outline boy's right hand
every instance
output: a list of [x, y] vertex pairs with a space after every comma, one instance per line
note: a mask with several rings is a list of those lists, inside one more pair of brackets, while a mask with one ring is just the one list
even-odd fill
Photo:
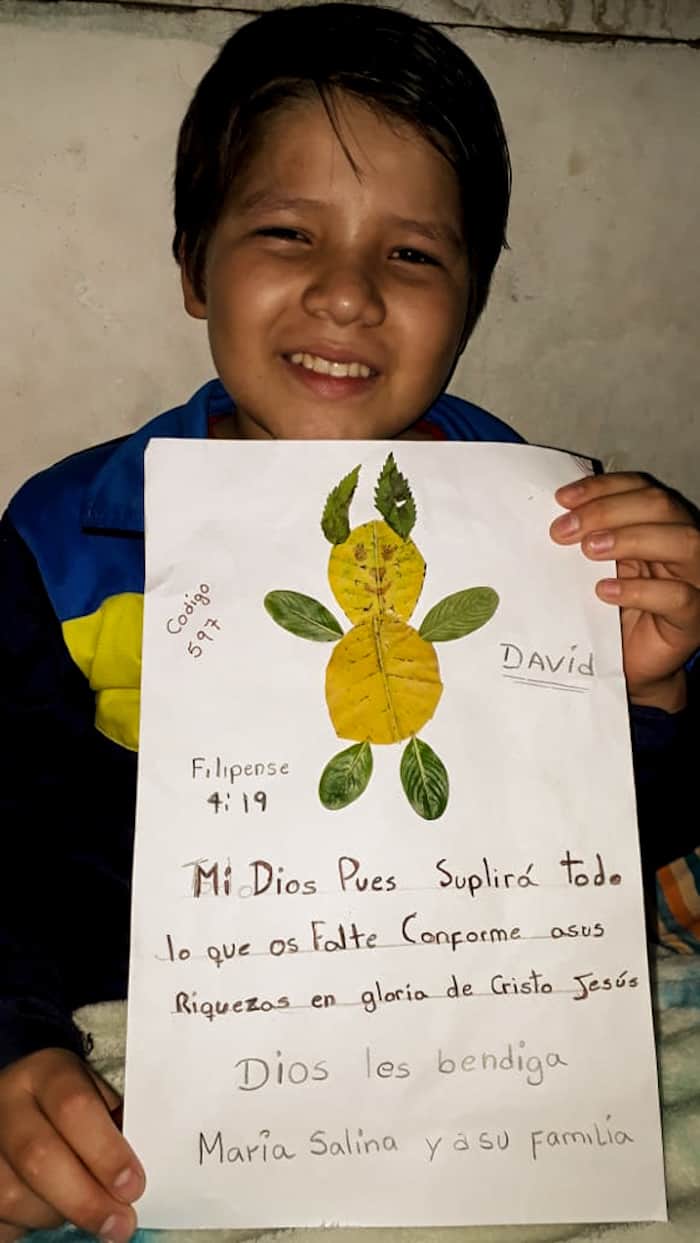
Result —
[[0, 1243], [12, 1243], [30, 1229], [57, 1227], [66, 1221], [114, 1243], [126, 1243], [138, 1225], [131, 1203], [141, 1195], [146, 1184], [143, 1169], [109, 1114], [120, 1102], [119, 1096], [72, 1052], [50, 1047], [23, 1058], [0, 1070]]

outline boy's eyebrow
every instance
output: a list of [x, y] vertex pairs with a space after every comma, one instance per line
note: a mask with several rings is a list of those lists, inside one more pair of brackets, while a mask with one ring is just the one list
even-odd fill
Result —
[[241, 211], [251, 211], [257, 208], [261, 207], [267, 210], [288, 210], [302, 208], [312, 208], [321, 206], [321, 202], [303, 197], [293, 197], [281, 195], [272, 191], [262, 189], [251, 194], [241, 200], [238, 206]]
[[451, 225], [446, 222], [423, 221], [411, 218], [392, 216], [387, 219], [391, 225], [419, 234], [429, 240], [445, 242], [455, 249], [460, 250], [464, 248], [463, 241]]
[[[392, 215], [387, 217], [387, 223], [392, 226], [416, 233], [430, 241], [444, 242], [457, 250], [463, 250], [463, 240], [448, 222], [422, 221], [417, 219]], [[239, 210], [245, 212], [257, 209], [279, 210], [317, 209], [324, 206], [323, 202], [305, 197], [287, 196], [263, 189], [250, 194], [240, 201]]]

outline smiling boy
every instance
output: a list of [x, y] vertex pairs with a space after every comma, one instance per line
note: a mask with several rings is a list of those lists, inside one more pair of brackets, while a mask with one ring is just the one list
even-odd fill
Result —
[[[182, 127], [177, 159], [175, 248], [188, 313], [206, 321], [217, 380], [128, 438], [79, 453], [29, 481], [13, 500], [2, 522], [0, 550], [3, 608], [0, 642], [7, 771], [2, 793], [6, 875], [13, 877], [0, 917], [0, 1243], [68, 1220], [112, 1243], [124, 1243], [136, 1226], [133, 1204], [143, 1190], [145, 1173], [109, 1115], [117, 1095], [90, 1071], [70, 1012], [88, 1002], [125, 997], [140, 675], [140, 623], [143, 587], [143, 449], [152, 436], [252, 438], [423, 438], [514, 441], [520, 438], [491, 415], [443, 392], [486, 301], [492, 272], [504, 241], [510, 182], [508, 154], [495, 102], [481, 75], [461, 51], [433, 29], [399, 12], [333, 3], [272, 12], [250, 23], [230, 39], [197, 90]], [[700, 644], [700, 533], [683, 501], [639, 474], [593, 477], [560, 490], [556, 499], [567, 512], [554, 521], [550, 536], [594, 559], [617, 560], [619, 577], [597, 584], [599, 598], [622, 608], [624, 662], [632, 713], [642, 846], [648, 872], [693, 851], [698, 840], [683, 811], [690, 794], [697, 694], [686, 666]]]
[[237, 178], [208, 244], [203, 282], [195, 282], [186, 263], [182, 266], [185, 306], [191, 315], [207, 320], [212, 359], [227, 392], [236, 392], [236, 411], [219, 427], [220, 434], [246, 438], [390, 438], [405, 432], [442, 391], [466, 330], [469, 301], [469, 277], [458, 182], [443, 155], [405, 123], [391, 122], [348, 95], [333, 100], [334, 118], [354, 163], [347, 158], [322, 103], [314, 99], [296, 101], [268, 118], [255, 156]]

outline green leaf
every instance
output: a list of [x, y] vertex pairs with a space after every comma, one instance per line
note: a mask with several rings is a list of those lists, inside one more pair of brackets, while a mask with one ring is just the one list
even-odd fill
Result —
[[369, 743], [365, 741], [353, 745], [334, 756], [325, 767], [320, 780], [319, 789], [320, 800], [327, 809], [334, 810], [342, 809], [358, 798], [365, 790], [372, 774], [373, 766], [372, 752]]
[[433, 750], [425, 743], [415, 736], [409, 742], [403, 752], [400, 768], [400, 774], [403, 787], [409, 802], [418, 815], [428, 820], [434, 820], [442, 816], [447, 806], [449, 794], [449, 779], [445, 766]]
[[407, 479], [399, 472], [392, 453], [390, 453], [382, 469], [375, 490], [375, 503], [376, 507], [391, 529], [403, 539], [407, 539], [416, 521], [416, 508]]
[[284, 629], [302, 638], [324, 642], [333, 642], [343, 635], [343, 631], [337, 620], [320, 602], [306, 595], [291, 591], [279, 590], [268, 593], [264, 600], [264, 607], [273, 620]]
[[359, 477], [360, 465], [344, 477], [341, 481], [331, 492], [326, 501], [321, 522], [323, 533], [328, 541], [333, 544], [339, 544], [345, 541], [350, 533], [349, 516], [349, 508], [355, 493]]
[[447, 596], [430, 609], [419, 628], [420, 636], [429, 642], [446, 641], [460, 638], [476, 630], [488, 622], [494, 614], [499, 604], [499, 595], [490, 587], [474, 587]]

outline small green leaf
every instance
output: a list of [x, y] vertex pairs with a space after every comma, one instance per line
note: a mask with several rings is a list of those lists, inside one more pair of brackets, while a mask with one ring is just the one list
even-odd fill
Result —
[[321, 522], [323, 533], [328, 541], [334, 545], [344, 542], [348, 537], [350, 531], [349, 518], [349, 508], [355, 493], [359, 477], [360, 465], [344, 477], [341, 481], [331, 492], [326, 501]]
[[420, 636], [429, 642], [446, 641], [461, 638], [484, 625], [494, 615], [499, 603], [499, 595], [490, 587], [474, 587], [447, 596], [430, 609], [419, 629]]
[[335, 618], [320, 602], [306, 595], [291, 591], [279, 590], [268, 593], [264, 600], [264, 607], [273, 620], [284, 629], [300, 637], [316, 641], [329, 642], [336, 641], [344, 632]]
[[442, 816], [447, 806], [449, 794], [449, 779], [445, 766], [433, 750], [419, 738], [414, 737], [409, 742], [403, 752], [400, 768], [400, 774], [403, 787], [409, 802], [418, 815], [428, 820], [434, 820]]
[[376, 507], [391, 529], [403, 539], [407, 539], [416, 521], [416, 508], [407, 479], [399, 472], [392, 453], [390, 453], [382, 469], [375, 490], [375, 503]]
[[322, 774], [319, 786], [319, 795], [322, 803], [328, 810], [336, 810], [344, 808], [359, 797], [367, 787], [373, 768], [372, 752], [369, 743], [365, 741], [356, 744], [340, 752], [329, 761]]

